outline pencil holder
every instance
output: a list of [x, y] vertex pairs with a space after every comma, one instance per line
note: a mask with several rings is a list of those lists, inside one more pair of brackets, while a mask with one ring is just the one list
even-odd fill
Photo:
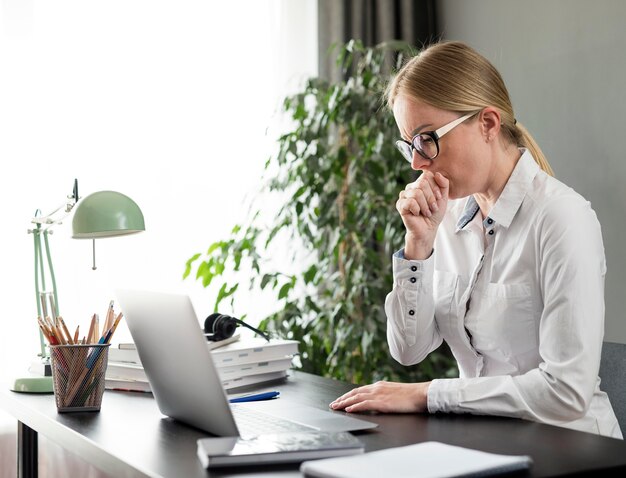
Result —
[[87, 345], [55, 345], [50, 347], [54, 394], [58, 412], [93, 411], [100, 411], [105, 385], [105, 375], [107, 367], [109, 344], [89, 344]]

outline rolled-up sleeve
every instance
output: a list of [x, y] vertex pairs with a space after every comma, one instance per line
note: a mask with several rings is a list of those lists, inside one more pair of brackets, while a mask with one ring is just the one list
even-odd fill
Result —
[[403, 365], [412, 365], [420, 362], [432, 351], [441, 345], [442, 341], [437, 329], [434, 316], [433, 280], [434, 268], [434, 254], [427, 259], [421, 261], [404, 259], [403, 249], [393, 254], [393, 289], [388, 295], [385, 302], [385, 310], [387, 318], [387, 338], [392, 357]]

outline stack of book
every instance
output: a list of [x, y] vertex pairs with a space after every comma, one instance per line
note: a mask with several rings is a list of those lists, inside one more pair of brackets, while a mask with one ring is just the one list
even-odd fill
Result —
[[[268, 342], [260, 338], [250, 338], [240, 339], [238, 335], [219, 342], [207, 342], [207, 346], [211, 351], [216, 368], [226, 390], [248, 385], [257, 384], [287, 377], [287, 370], [291, 368], [293, 356], [298, 353], [298, 341], [273, 339]], [[105, 387], [109, 389], [150, 392], [150, 386], [135, 346], [131, 343], [123, 343], [116, 346], [111, 346], [109, 352], [108, 365], [105, 378]]]

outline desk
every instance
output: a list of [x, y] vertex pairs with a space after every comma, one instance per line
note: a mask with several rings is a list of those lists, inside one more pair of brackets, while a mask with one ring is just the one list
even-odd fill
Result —
[[[181, 424], [161, 415], [151, 394], [145, 394], [105, 391], [101, 413], [84, 413], [57, 414], [53, 395], [32, 395], [13, 393], [5, 387], [0, 392], [0, 405], [18, 420], [18, 438], [23, 476], [33, 467], [36, 476], [36, 454], [29, 453], [37, 443], [37, 433], [42, 433], [60, 445], [114, 476], [123, 477], [189, 477], [226, 476], [223, 472], [208, 472], [202, 468], [196, 456], [196, 439], [207, 436], [204, 432]], [[608, 471], [626, 470], [626, 442], [562, 428], [514, 419], [465, 415], [360, 415], [380, 425], [377, 429], [359, 434], [368, 451], [432, 440], [501, 454], [528, 454], [534, 459], [534, 465], [528, 476], [540, 477], [584, 473], [597, 476]], [[281, 401], [295, 401], [325, 409], [330, 401], [352, 387], [347, 384], [295, 371], [289, 379], [272, 387], [281, 392]], [[270, 471], [265, 476], [299, 476], [297, 464], [242, 470], [231, 476], [256, 476], [262, 471]]]

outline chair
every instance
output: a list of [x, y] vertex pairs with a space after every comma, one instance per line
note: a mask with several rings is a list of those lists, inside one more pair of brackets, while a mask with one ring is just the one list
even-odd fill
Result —
[[626, 434], [626, 344], [608, 342], [604, 342], [602, 350], [600, 369], [599, 375], [601, 379], [600, 389], [608, 394], [610, 401], [619, 423], [622, 433]]

